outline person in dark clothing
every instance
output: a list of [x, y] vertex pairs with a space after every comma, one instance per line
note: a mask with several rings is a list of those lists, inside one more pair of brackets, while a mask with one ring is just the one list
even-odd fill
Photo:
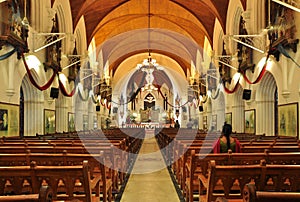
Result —
[[176, 128], [180, 128], [180, 125], [178, 120], [176, 120], [174, 128], [175, 127]]

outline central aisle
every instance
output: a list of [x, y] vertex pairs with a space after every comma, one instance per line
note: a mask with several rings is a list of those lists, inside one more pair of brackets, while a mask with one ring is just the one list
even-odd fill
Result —
[[168, 170], [158, 145], [154, 136], [154, 130], [146, 130], [146, 136], [140, 150], [135, 163], [133, 167], [132, 171], [121, 198], [121, 202], [169, 202], [179, 202], [180, 200], [177, 193]]

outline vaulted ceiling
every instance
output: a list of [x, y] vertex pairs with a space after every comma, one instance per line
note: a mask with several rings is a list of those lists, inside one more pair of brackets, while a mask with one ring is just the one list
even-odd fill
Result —
[[[110, 67], [114, 72], [121, 62], [125, 59], [136, 54], [149, 51], [165, 55], [178, 62], [185, 72], [190, 68], [191, 60], [195, 61], [195, 50], [203, 48], [205, 36], [212, 46], [212, 43], [215, 19], [218, 19], [224, 31], [225, 29], [227, 12], [229, 0], [69, 0], [73, 19], [73, 27], [75, 28], [81, 17], [84, 16], [86, 31], [86, 39], [89, 44], [94, 37], [98, 50], [101, 49], [105, 60], [111, 60]], [[246, 0], [240, 0], [245, 9], [246, 4]]]

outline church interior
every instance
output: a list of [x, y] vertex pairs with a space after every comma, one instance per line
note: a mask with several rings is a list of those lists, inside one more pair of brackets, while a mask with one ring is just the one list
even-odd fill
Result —
[[[299, 38], [300, 0], [84, 0], [0, 0], [0, 201], [41, 201], [101, 201], [202, 202], [269, 202], [300, 201], [300, 140], [299, 136], [300, 70]], [[226, 151], [216, 149], [223, 142]], [[230, 125], [228, 136], [225, 128]]]

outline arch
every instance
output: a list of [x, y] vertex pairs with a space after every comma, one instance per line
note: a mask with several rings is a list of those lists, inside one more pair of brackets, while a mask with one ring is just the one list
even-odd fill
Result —
[[242, 86], [239, 84], [237, 91], [234, 94], [230, 95], [231, 99], [230, 100], [232, 103], [232, 125], [233, 131], [238, 132], [244, 132], [244, 108], [245, 103], [242, 98], [243, 90]]
[[[35, 136], [37, 132], [39, 134], [44, 134], [44, 94], [33, 86], [30, 81], [28, 75], [26, 74], [23, 78], [20, 90], [22, 87], [24, 98], [24, 136]], [[38, 78], [37, 73], [33, 70], [31, 70], [32, 76], [33, 74], [34, 79], [38, 80]]]
[[213, 107], [215, 110], [214, 114], [218, 115], [217, 116], [217, 126], [216, 130], [219, 131], [223, 130], [222, 129], [222, 127], [225, 121], [225, 96], [223, 91], [221, 91], [220, 90], [219, 95], [216, 100], [213, 101]]
[[78, 131], [82, 131], [83, 129], [83, 123], [84, 107], [84, 103], [80, 97], [79, 93], [77, 93], [74, 99], [75, 100], [74, 109], [75, 116], [76, 130]]
[[212, 118], [213, 110], [213, 106], [212, 102], [213, 102], [210, 96], [208, 94], [208, 97], [204, 105], [205, 107], [204, 112], [205, 110], [204, 116], [206, 116], [206, 120], [207, 126], [208, 131], [211, 131], [212, 127]]
[[89, 99], [87, 104], [88, 106], [88, 130], [92, 130], [94, 127], [94, 118], [95, 110], [95, 106], [92, 100], [93, 99]]
[[[239, 30], [240, 18], [243, 12], [243, 8], [241, 3], [240, 0], [231, 0], [229, 3], [227, 15], [227, 22], [226, 29], [226, 33], [231, 34], [238, 34], [239, 32]], [[236, 51], [236, 42], [232, 40], [230, 40], [226, 46], [227, 49], [225, 50], [229, 53], [235, 53]]]
[[87, 45], [86, 36], [86, 32], [85, 21], [84, 16], [82, 16], [79, 21], [74, 31], [74, 34], [76, 42], [77, 49], [79, 54], [85, 54], [88, 46]]
[[275, 135], [275, 107], [274, 109], [275, 103], [274, 96], [277, 89], [276, 81], [275, 80], [271, 73], [267, 72], [266, 72], [259, 85], [256, 92], [257, 113], [256, 115], [257, 119], [256, 124], [257, 122], [257, 126], [256, 128], [257, 134], [261, 134], [265, 133], [266, 135], [271, 136]]
[[[203, 55], [203, 47], [201, 47], [194, 41], [181, 34], [162, 28], [163, 29], [151, 29], [150, 31], [147, 29], [141, 29], [129, 31], [118, 35], [106, 41], [102, 44], [97, 47], [97, 51], [102, 51], [103, 57], [104, 62], [108, 61], [111, 65], [110, 68], [114, 73], [121, 63], [127, 58], [141, 54], [146, 53], [148, 54], [149, 50], [153, 53], [163, 55], [160, 57], [167, 57], [171, 58], [181, 65], [181, 68], [185, 71], [190, 68], [190, 61], [196, 63], [197, 53], [197, 49]], [[150, 42], [146, 39], [151, 38]]]
[[[126, 59], [120, 66], [117, 70], [114, 76], [114, 79], [112, 84], [113, 90], [113, 96], [119, 94], [119, 92], [127, 92], [129, 82], [135, 73], [137, 69], [134, 69], [132, 64], [137, 64], [141, 62], [144, 58], [148, 58], [146, 54], [141, 54], [140, 57], [130, 58]], [[171, 83], [171, 87], [169, 84], [169, 88], [172, 89], [172, 94], [174, 95], [176, 94], [183, 95], [187, 94], [184, 92], [186, 91], [185, 86], [187, 86], [187, 82], [183, 72], [181, 71], [180, 67], [176, 62], [171, 59], [166, 57], [162, 57], [156, 58], [157, 54], [153, 54], [153, 56], [152, 57], [157, 59], [158, 61], [163, 60], [164, 60], [166, 64], [168, 62], [170, 66], [168, 67], [163, 66], [163, 70], [167, 76], [168, 76]], [[175, 101], [175, 96], [173, 96], [173, 99], [169, 99], [168, 101], [174, 105]], [[129, 101], [127, 99], [125, 96], [125, 103]], [[124, 72], [128, 72], [125, 75]]]

